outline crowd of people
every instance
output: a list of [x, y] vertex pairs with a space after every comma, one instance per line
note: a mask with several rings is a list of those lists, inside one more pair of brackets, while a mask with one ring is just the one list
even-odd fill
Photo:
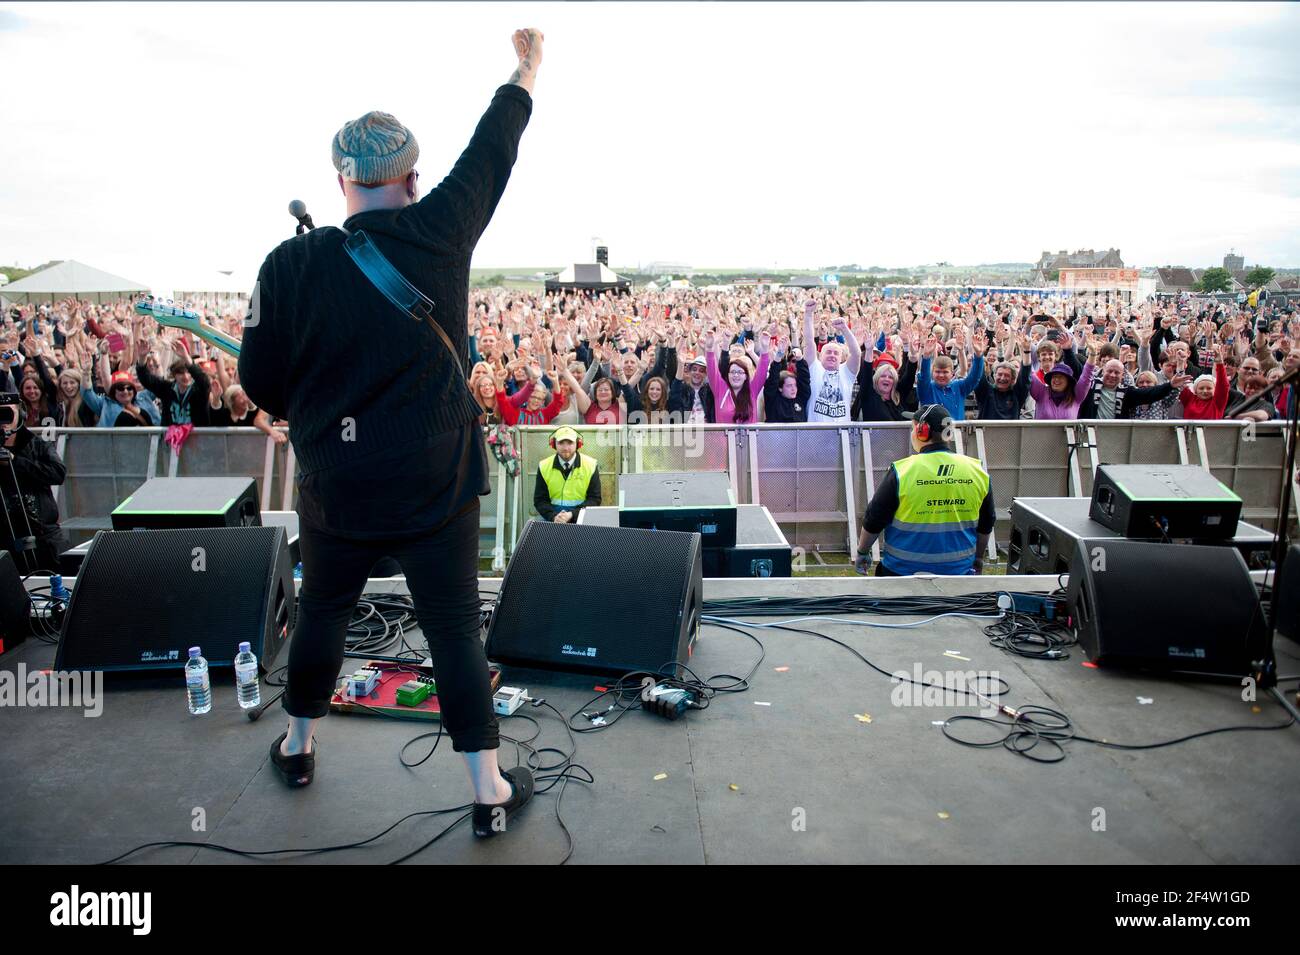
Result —
[[[948, 289], [886, 297], [879, 290], [667, 291], [618, 295], [479, 289], [471, 291], [469, 315], [470, 388], [490, 429], [526, 424], [711, 423], [897, 421], [920, 404], [941, 403], [955, 419], [1219, 419], [1243, 398], [1269, 391], [1269, 399], [1236, 416], [1262, 421], [1283, 416], [1288, 396], [1276, 379], [1300, 363], [1300, 320], [1283, 301], [1257, 308], [1196, 298], [1130, 304], [1087, 297], [1047, 300], [1028, 294], [964, 294]], [[0, 386], [20, 394], [28, 426], [85, 427], [252, 425], [283, 443], [286, 433], [243, 394], [235, 359], [202, 340], [134, 313], [128, 301], [105, 305], [68, 299], [47, 305], [10, 306], [0, 326]], [[243, 315], [193, 303], [213, 326], [238, 339]]]
[[[288, 440], [267, 415], [253, 406], [240, 386], [235, 359], [191, 334], [160, 326], [150, 317], [135, 313], [130, 300], [103, 305], [71, 298], [49, 304], [9, 306], [0, 325], [0, 389], [20, 394], [25, 423], [29, 428], [161, 426], [175, 428], [252, 426], [262, 430], [281, 444]], [[222, 315], [206, 309], [209, 323], [238, 337], [244, 316], [230, 311]]]
[[1124, 303], [1087, 296], [1045, 302], [1033, 295], [938, 292], [887, 297], [877, 291], [669, 292], [625, 296], [474, 290], [470, 305], [471, 384], [488, 424], [611, 424], [646, 422], [804, 422], [897, 421], [920, 404], [943, 404], [955, 419], [1219, 419], [1242, 398], [1269, 391], [1269, 399], [1235, 417], [1267, 421], [1284, 413], [1288, 390], [1274, 383], [1300, 362], [1300, 322], [1284, 302], [1257, 309], [1200, 299]]

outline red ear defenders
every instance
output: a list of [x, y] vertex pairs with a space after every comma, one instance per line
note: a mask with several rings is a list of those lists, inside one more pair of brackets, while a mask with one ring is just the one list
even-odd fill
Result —
[[913, 424], [915, 433], [918, 439], [922, 441], [930, 441], [932, 433], [931, 427], [928, 421], [924, 420], [936, 405], [920, 406], [917, 412]]
[[[580, 450], [583, 446], [583, 441], [580, 434], [576, 441], [576, 450]], [[549, 445], [552, 450], [557, 450], [555, 437], [549, 438]]]

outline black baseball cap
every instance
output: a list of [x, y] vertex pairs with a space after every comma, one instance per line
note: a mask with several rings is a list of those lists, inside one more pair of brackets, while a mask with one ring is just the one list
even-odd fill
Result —
[[946, 407], [941, 404], [922, 405], [916, 412], [904, 412], [904, 417], [912, 419], [914, 423], [921, 422], [929, 425], [932, 435], [939, 435], [952, 421], [952, 416]]

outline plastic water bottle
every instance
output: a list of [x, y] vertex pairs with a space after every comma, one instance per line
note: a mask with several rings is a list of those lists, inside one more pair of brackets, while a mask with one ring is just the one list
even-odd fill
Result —
[[234, 663], [236, 679], [238, 701], [241, 708], [248, 709], [257, 707], [260, 703], [260, 688], [257, 658], [251, 651], [250, 642], [240, 642], [239, 651]]
[[203, 658], [199, 647], [191, 647], [188, 651], [189, 659], [185, 666], [185, 673], [189, 710], [191, 714], [198, 715], [205, 714], [211, 710], [212, 698], [207, 661]]

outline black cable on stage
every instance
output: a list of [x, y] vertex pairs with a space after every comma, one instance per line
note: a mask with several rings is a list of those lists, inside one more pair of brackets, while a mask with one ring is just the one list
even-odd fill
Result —
[[[437, 731], [433, 733], [423, 733], [407, 741], [401, 748], [398, 755], [399, 761], [406, 768], [413, 769], [423, 764], [434, 755], [442, 737], [442, 722], [439, 718]], [[408, 748], [415, 743], [430, 737], [436, 737], [433, 746], [427, 754], [413, 763], [408, 763], [405, 758], [405, 753]]]
[[[1078, 735], [1070, 718], [1063, 713], [1043, 707], [1027, 706], [1015, 710], [1009, 719], [969, 715], [954, 716], [945, 721], [942, 728], [945, 736], [962, 745], [984, 748], [1001, 746], [1018, 755], [1040, 762], [1050, 763], [1063, 761], [1066, 754], [1063, 743], [1072, 740], [1109, 748], [1134, 751], [1162, 748], [1221, 733], [1244, 731], [1265, 731], [1286, 729], [1296, 723], [1294, 717], [1283, 723], [1264, 726], [1230, 726], [1201, 731], [1177, 738], [1145, 744], [1123, 744]], [[985, 740], [966, 739], [952, 733], [951, 726], [959, 723], [970, 723], [993, 729], [997, 735]], [[1052, 752], [1048, 757], [1033, 755], [1033, 751], [1040, 743], [1047, 744]]]
[[1009, 682], [1000, 677], [982, 676], [981, 679], [996, 680], [1002, 687], [984, 692], [976, 690], [952, 688], [913, 679], [900, 671], [891, 673], [879, 667], [854, 647], [833, 637], [810, 630], [783, 625], [766, 625], [767, 629], [785, 630], [814, 636], [844, 648], [873, 670], [889, 678], [891, 682], [904, 682], [918, 686], [942, 690], [949, 693], [979, 697], [996, 704], [996, 698], [1004, 695], [1010, 692]]
[[[976, 690], [941, 687], [915, 680], [903, 673], [889, 673], [876, 665], [855, 648], [831, 636], [802, 628], [772, 624], [762, 626], [766, 629], [787, 630], [814, 636], [843, 647], [872, 669], [890, 679], [978, 697], [998, 707], [1010, 720], [964, 714], [948, 718], [942, 725], [944, 735], [953, 741], [968, 746], [983, 748], [1001, 746], [1017, 754], [1038, 762], [1051, 763], [1063, 761], [1066, 754], [1063, 743], [1072, 739], [1109, 748], [1132, 750], [1157, 749], [1225, 732], [1280, 730], [1295, 725], [1294, 717], [1283, 723], [1266, 726], [1235, 726], [1214, 728], [1174, 739], [1147, 744], [1121, 744], [1078, 735], [1071, 719], [1063, 712], [1034, 704], [1013, 709], [996, 699], [1010, 692], [1009, 682], [997, 677], [1004, 688], [983, 693]], [[953, 734], [950, 727], [960, 723], [970, 723], [997, 728], [1001, 735], [985, 740], [964, 739]], [[1049, 756], [1033, 755], [1033, 750], [1042, 743], [1051, 750]], [[791, 608], [783, 607], [778, 614], [783, 615]], [[779, 615], [773, 612], [754, 614], [745, 615]], [[742, 611], [739, 606], [730, 612]], [[919, 612], [931, 612], [932, 607]], [[772, 601], [776, 604], [787, 601]]]
[[[576, 741], [572, 729], [566, 726], [570, 743], [568, 752], [552, 747], [538, 747], [534, 745], [542, 733], [542, 727], [538, 721], [526, 713], [518, 712], [502, 719], [518, 719], [532, 724], [534, 731], [532, 735], [522, 739], [501, 734], [500, 739], [515, 744], [517, 759], [521, 750], [528, 755], [521, 762], [534, 776], [535, 783], [549, 783], [534, 790], [534, 797], [548, 792], [558, 784], [560, 788], [556, 802], [556, 818], [566, 839], [566, 852], [558, 864], [563, 865], [571, 858], [575, 845], [574, 838], [563, 819], [561, 804], [564, 790], [570, 778], [587, 783], [594, 783], [594, 776], [588, 769], [573, 761], [576, 751]], [[473, 813], [461, 816], [423, 844], [390, 863], [396, 865], [409, 860], [442, 838]], [[441, 724], [434, 745], [429, 754], [414, 764], [407, 763], [402, 755], [411, 744], [435, 734], [426, 733], [409, 740], [398, 754], [403, 764], [409, 768], [420, 765], [433, 755], [441, 738]], [[533, 701], [533, 706], [545, 706], [563, 721], [563, 715], [543, 699]], [[558, 755], [559, 761], [549, 765], [543, 764], [542, 757], [549, 754]]]
[[[60, 629], [54, 625], [53, 614], [55, 610], [66, 611], [67, 599], [50, 596], [51, 587], [47, 584], [29, 589], [28, 594], [32, 604], [29, 610], [29, 628], [32, 636], [46, 644], [57, 645], [61, 635]], [[24, 585], [36, 573], [34, 572], [23, 578]]]
[[411, 653], [422, 660], [423, 654], [405, 642], [406, 631], [418, 626], [412, 598], [404, 594], [375, 592], [363, 594], [359, 599], [348, 627], [344, 649], [349, 652], [382, 654], [400, 642], [403, 648], [400, 654]]
[[[656, 685], [687, 690], [695, 696], [697, 709], [707, 709], [716, 693], [743, 693], [750, 689], [750, 679], [764, 660], [766, 652], [763, 643], [753, 634], [739, 626], [718, 622], [708, 622], [701, 625], [731, 630], [757, 643], [760, 652], [744, 677], [721, 672], [702, 680], [686, 663], [674, 662], [666, 663], [655, 671], [633, 671], [623, 674], [606, 689], [588, 700], [567, 718], [566, 725], [571, 732], [588, 733], [603, 730], [614, 724], [627, 712], [641, 708], [642, 696], [646, 678], [652, 679]], [[588, 709], [607, 697], [614, 697], [607, 709], [592, 711]], [[574, 721], [580, 717], [589, 721], [587, 726], [573, 726]], [[678, 670], [684, 671], [690, 679], [681, 679], [676, 676]], [[722, 686], [717, 683], [722, 680], [730, 681]]]
[[1175, 739], [1146, 744], [1129, 744], [1117, 743], [1080, 736], [1072, 737], [1080, 741], [1108, 748], [1127, 750], [1143, 750], [1161, 748], [1220, 733], [1243, 731], [1264, 731], [1285, 729], [1297, 723], [1294, 717], [1289, 717], [1285, 723], [1262, 726], [1250, 726], [1244, 725], [1216, 728], [1198, 732]]
[[557, 774], [546, 776], [538, 776], [537, 781], [548, 781], [550, 785], [539, 791], [545, 793], [558, 784], [559, 788], [556, 797], [556, 818], [567, 840], [567, 850], [559, 865], [565, 865], [572, 856], [575, 846], [575, 841], [562, 816], [562, 799], [570, 778], [575, 778], [582, 782], [594, 784], [594, 775], [585, 767], [572, 761], [577, 745], [572, 728], [559, 710], [543, 699], [539, 705], [549, 708], [565, 726], [571, 745], [570, 755], [564, 763], [552, 769], [559, 769]]
[[259, 850], [241, 850], [215, 843], [172, 840], [147, 843], [133, 848], [99, 865], [110, 865], [118, 862], [135, 853], [148, 848], [161, 847], [190, 847], [200, 849], [208, 849], [238, 856], [255, 857], [295, 853], [324, 853], [362, 847], [386, 835], [402, 823], [415, 817], [429, 815], [443, 815], [467, 809], [472, 809], [472, 803], [444, 809], [418, 811], [407, 814], [376, 835], [356, 842], [323, 847]]
[[1011, 592], [998, 591], [960, 596], [888, 597], [856, 595], [792, 598], [733, 598], [703, 601], [702, 615], [717, 617], [739, 615], [749, 617], [836, 615], [854, 613], [887, 616], [912, 615], [922, 616], [949, 613], [982, 613], [994, 616], [1001, 613], [997, 597]]
[[[151, 842], [137, 846], [100, 864], [111, 865], [147, 848], [184, 847], [211, 850], [243, 857], [255, 858], [273, 855], [327, 853], [363, 847], [383, 837], [407, 820], [421, 816], [447, 815], [453, 813], [464, 813], [416, 849], [406, 853], [388, 864], [396, 865], [408, 860], [441, 839], [472, 814], [472, 803], [441, 809], [416, 811], [405, 815], [374, 836], [354, 842], [318, 847], [258, 850], [243, 850], [215, 843], [175, 840]], [[536, 747], [532, 745], [541, 734], [541, 725], [528, 714], [514, 714], [511, 718], [520, 718], [533, 724], [536, 732], [525, 739], [518, 739], [502, 734], [501, 739], [515, 744], [529, 754], [524, 765], [543, 774], [535, 777], [537, 782], [548, 782], [548, 786], [535, 790], [534, 795], [543, 794], [558, 785], [562, 786], [556, 804], [557, 819], [567, 840], [566, 853], [559, 864], [564, 864], [572, 856], [574, 840], [561, 815], [560, 800], [569, 779], [594, 784], [594, 775], [585, 767], [572, 761], [576, 751], [576, 741], [571, 730], [568, 734], [572, 748], [567, 753], [554, 747]], [[559, 762], [543, 766], [542, 754], [555, 754], [561, 757]], [[537, 704], [551, 709], [562, 722], [564, 717], [552, 706], [541, 699]], [[433, 734], [423, 734], [407, 742], [399, 753], [399, 757], [411, 743]], [[407, 764], [403, 758], [403, 765], [420, 765], [426, 758], [415, 764]]]
[[1049, 621], [1032, 614], [1013, 611], [1008, 611], [1004, 619], [983, 628], [991, 646], [1019, 656], [1034, 659], [1069, 659], [1068, 648], [1078, 644], [1078, 639], [1073, 630], [1060, 619]]

